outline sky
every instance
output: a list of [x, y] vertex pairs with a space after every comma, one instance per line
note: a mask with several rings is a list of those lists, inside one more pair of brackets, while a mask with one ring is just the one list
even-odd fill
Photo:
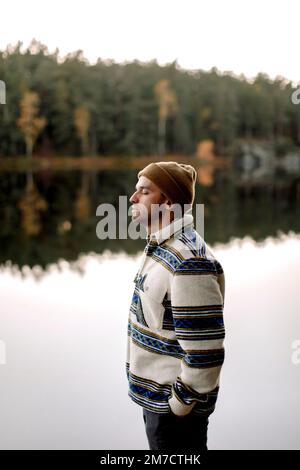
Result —
[[261, 71], [273, 78], [280, 75], [296, 83], [300, 82], [299, 51], [299, 23], [300, 3], [295, 0], [158, 0], [85, 0], [84, 2], [75, 0], [46, 0], [42, 2], [35, 0], [23, 2], [11, 0], [1, 4], [0, 50], [5, 49], [8, 44], [16, 44], [19, 39], [26, 48], [33, 37], [47, 46], [52, 53], [58, 47], [61, 57], [72, 51], [82, 50], [86, 58], [93, 64], [98, 58], [105, 59], [113, 59], [117, 62], [131, 61], [135, 59], [145, 62], [155, 59], [162, 65], [176, 60], [181, 68], [210, 70], [213, 66], [224, 72], [230, 71], [237, 75], [244, 74], [249, 80]]

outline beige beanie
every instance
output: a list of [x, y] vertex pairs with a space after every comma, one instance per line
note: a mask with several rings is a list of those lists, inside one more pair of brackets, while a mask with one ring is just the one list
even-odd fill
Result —
[[145, 176], [160, 188], [162, 193], [173, 203], [188, 204], [193, 204], [195, 193], [195, 185], [197, 174], [195, 168], [187, 164], [181, 164], [171, 161], [167, 162], [161, 161], [163, 162], [151, 163], [138, 173], [138, 177]]

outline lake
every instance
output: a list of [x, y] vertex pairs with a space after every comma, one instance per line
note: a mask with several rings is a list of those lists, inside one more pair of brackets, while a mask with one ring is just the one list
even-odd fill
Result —
[[[96, 207], [102, 202], [116, 203], [120, 194], [130, 196], [136, 183], [136, 169], [62, 172], [47, 169], [33, 173], [8, 171], [0, 175], [1, 241], [0, 295], [1, 301], [0, 334], [0, 414], [1, 418], [0, 447], [6, 449], [148, 449], [141, 408], [128, 397], [125, 364], [128, 313], [133, 289], [133, 279], [138, 267], [145, 240], [99, 240], [96, 235]], [[205, 239], [224, 268], [226, 283], [224, 318], [226, 332], [224, 365], [221, 374], [220, 391], [216, 408], [209, 420], [208, 449], [300, 449], [300, 366], [295, 345], [300, 349], [300, 234], [298, 178], [280, 174], [270, 179], [249, 182], [224, 170], [200, 170], [195, 202], [205, 203]]]

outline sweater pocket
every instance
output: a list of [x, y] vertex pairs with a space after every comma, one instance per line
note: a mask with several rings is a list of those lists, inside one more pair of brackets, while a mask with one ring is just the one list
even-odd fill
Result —
[[139, 292], [145, 319], [150, 329], [158, 330], [162, 329], [163, 320], [165, 309], [164, 305], [162, 304], [161, 295], [154, 292], [150, 294], [148, 292], [146, 293], [141, 290]]

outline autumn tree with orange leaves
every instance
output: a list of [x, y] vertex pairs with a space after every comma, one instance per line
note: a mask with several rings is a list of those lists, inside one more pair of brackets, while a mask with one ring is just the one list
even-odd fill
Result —
[[178, 104], [177, 97], [175, 93], [171, 88], [169, 80], [163, 79], [156, 84], [154, 88], [155, 94], [159, 104], [159, 111], [158, 134], [158, 149], [159, 155], [165, 154], [166, 140], [166, 126], [167, 118], [172, 115], [176, 114], [178, 110]]
[[29, 91], [25, 91], [22, 98], [20, 102], [20, 108], [21, 112], [20, 116], [17, 120], [17, 125], [20, 129], [25, 139], [26, 147], [26, 153], [28, 156], [32, 156], [33, 148], [36, 141], [39, 135], [45, 126], [47, 122], [46, 118], [42, 117], [37, 117], [39, 110], [39, 106], [40, 100], [38, 94], [35, 92]]
[[80, 139], [82, 147], [82, 151], [85, 156], [88, 152], [89, 148], [89, 139], [88, 137], [90, 125], [90, 113], [88, 109], [84, 106], [79, 106], [81, 107], [76, 108], [74, 112], [74, 122], [77, 134], [77, 135]]

